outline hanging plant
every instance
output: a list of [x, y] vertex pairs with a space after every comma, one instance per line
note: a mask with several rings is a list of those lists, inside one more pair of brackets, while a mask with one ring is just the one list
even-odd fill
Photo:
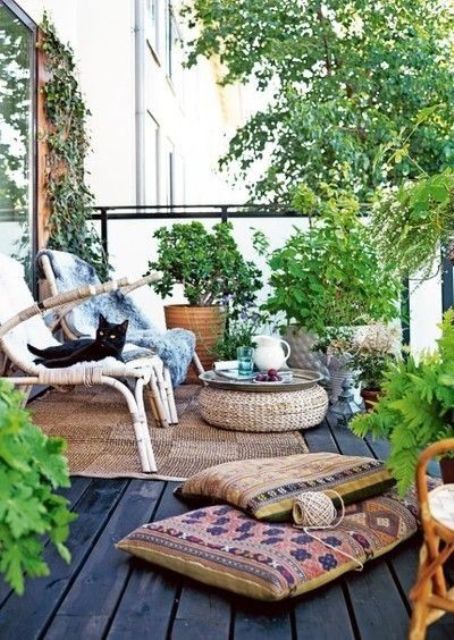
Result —
[[62, 43], [57, 36], [55, 29], [45, 13], [40, 27], [43, 35], [40, 44], [48, 79], [42, 88], [45, 115], [47, 122], [47, 130], [44, 137], [47, 147], [45, 187], [50, 211], [48, 248], [68, 251], [77, 255], [94, 266], [102, 279], [109, 275], [109, 266], [98, 235], [89, 221], [94, 201], [94, 195], [86, 185], [85, 176], [85, 160], [91, 146], [86, 132], [87, 119], [90, 113], [85, 104], [75, 76], [76, 69], [73, 52], [70, 46]]

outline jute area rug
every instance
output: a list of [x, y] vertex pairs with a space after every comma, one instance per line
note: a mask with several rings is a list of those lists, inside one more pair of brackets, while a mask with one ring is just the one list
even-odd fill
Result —
[[175, 392], [180, 423], [176, 426], [165, 429], [154, 427], [150, 416], [151, 438], [159, 472], [155, 474], [143, 474], [141, 470], [132, 425], [125, 402], [112, 390], [99, 387], [78, 389], [66, 394], [53, 390], [29, 404], [35, 424], [39, 425], [46, 434], [66, 438], [68, 445], [67, 453], [71, 475], [111, 478], [126, 477], [149, 479], [182, 480], [197, 472], [214, 465], [230, 461], [288, 455], [308, 452], [302, 435], [298, 432], [270, 433], [246, 433], [222, 430], [209, 425], [202, 420], [198, 410], [197, 397], [201, 387], [193, 385], [184, 385]]

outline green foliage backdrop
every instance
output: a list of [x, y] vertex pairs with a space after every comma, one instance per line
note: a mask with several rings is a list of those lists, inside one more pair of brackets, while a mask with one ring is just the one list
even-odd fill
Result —
[[73, 50], [67, 45], [62, 44], [46, 14], [40, 27], [43, 33], [42, 46], [49, 77], [43, 88], [45, 112], [51, 130], [45, 135], [48, 149], [46, 189], [51, 212], [49, 221], [50, 229], [49, 248], [69, 251], [81, 257], [93, 265], [100, 276], [104, 278], [108, 275], [109, 269], [98, 235], [91, 224], [87, 222], [94, 198], [86, 183], [84, 162], [90, 147], [87, 131], [87, 119], [89, 114], [78, 85]]
[[[395, 0], [391, 2], [362, 0], [195, 0], [184, 8], [183, 13], [195, 36], [188, 41], [189, 65], [193, 65], [199, 56], [218, 57], [225, 70], [222, 82], [226, 84], [253, 80], [269, 99], [268, 105], [258, 111], [232, 138], [229, 151], [220, 163], [239, 162], [239, 179], [247, 179], [249, 169], [256, 159], [266, 157], [267, 168], [258, 180], [250, 183], [251, 196], [281, 201], [287, 197], [289, 187], [302, 180], [317, 191], [321, 180], [342, 188], [351, 188], [364, 200], [377, 186], [420, 175], [422, 169], [430, 174], [454, 166], [454, 123], [453, 42], [454, 16], [449, 4], [433, 0]], [[386, 150], [403, 131], [417, 121], [420, 110], [432, 105], [439, 105], [416, 129], [408, 142], [408, 152], [387, 160]]]

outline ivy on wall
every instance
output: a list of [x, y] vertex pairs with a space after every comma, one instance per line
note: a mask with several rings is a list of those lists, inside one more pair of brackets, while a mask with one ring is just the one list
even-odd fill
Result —
[[88, 187], [85, 180], [85, 159], [90, 149], [90, 144], [87, 134], [87, 120], [90, 113], [84, 102], [76, 77], [76, 69], [73, 50], [59, 40], [54, 27], [45, 13], [40, 27], [42, 32], [40, 45], [44, 58], [44, 64], [48, 77], [42, 88], [44, 110], [47, 123], [47, 130], [44, 136], [47, 148], [45, 188], [50, 212], [48, 221], [49, 231], [48, 248], [69, 251], [79, 256], [94, 266], [102, 279], [109, 275], [109, 265], [97, 232], [88, 221], [95, 197]]

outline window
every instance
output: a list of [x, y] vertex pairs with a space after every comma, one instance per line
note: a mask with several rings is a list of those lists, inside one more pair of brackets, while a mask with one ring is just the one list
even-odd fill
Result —
[[161, 29], [162, 15], [160, 15], [160, 9], [162, 5], [162, 0], [146, 0], [145, 31], [147, 39], [156, 56], [160, 57], [161, 41]]
[[173, 143], [167, 138], [165, 142], [164, 155], [163, 159], [164, 163], [164, 197], [165, 195], [164, 204], [169, 205], [173, 205], [175, 202], [175, 151]]
[[173, 61], [173, 52], [175, 36], [175, 30], [172, 6], [171, 2], [167, 2], [166, 7], [166, 13], [165, 17], [166, 25], [166, 72], [169, 78], [172, 78], [174, 68]]
[[35, 200], [34, 191], [35, 184], [34, 149], [35, 138], [34, 131], [34, 53], [35, 33], [34, 26], [25, 15], [26, 23], [8, 7], [9, 2], [0, 2], [0, 252], [17, 257], [25, 264], [30, 283], [32, 279], [33, 250], [35, 238], [33, 213]]
[[146, 115], [145, 132], [145, 204], [150, 205], [159, 204], [159, 165], [160, 141], [159, 143], [160, 133], [159, 124], [149, 111]]

